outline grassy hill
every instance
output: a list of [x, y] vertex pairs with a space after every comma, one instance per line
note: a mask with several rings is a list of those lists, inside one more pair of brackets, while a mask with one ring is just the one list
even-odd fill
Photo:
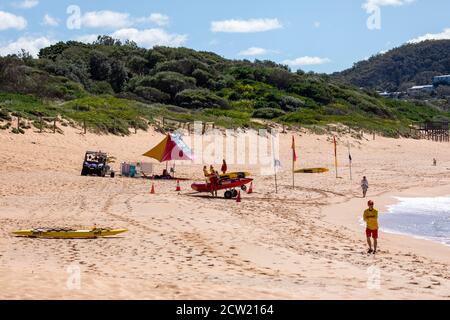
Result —
[[184, 48], [155, 47], [149, 50], [137, 47], [132, 41], [124, 43], [106, 36], [91, 44], [75, 42], [62, 42], [41, 50], [37, 60], [24, 53], [19, 55], [0, 58], [0, 120], [8, 121], [10, 114], [18, 114], [35, 122], [38, 117], [59, 115], [69, 122], [78, 123], [84, 122], [93, 130], [118, 134], [127, 134], [130, 127], [146, 128], [155, 117], [163, 115], [182, 120], [214, 121], [217, 125], [229, 128], [259, 126], [251, 118], [268, 119], [282, 123], [303, 126], [318, 126], [338, 122], [352, 127], [373, 130], [392, 136], [407, 134], [409, 124], [414, 121], [420, 121], [449, 117], [448, 113], [423, 103], [414, 103], [382, 99], [373, 91], [363, 90], [326, 75], [290, 71], [287, 67], [270, 61], [227, 60], [211, 52], [202, 52]]
[[434, 40], [411, 44], [407, 44], [389, 51], [386, 53], [374, 56], [367, 60], [356, 63], [352, 68], [338, 73], [333, 74], [333, 78], [342, 81], [361, 87], [369, 88], [378, 90], [397, 91], [403, 91], [412, 86], [430, 84], [434, 76], [446, 74], [450, 74], [450, 40]]

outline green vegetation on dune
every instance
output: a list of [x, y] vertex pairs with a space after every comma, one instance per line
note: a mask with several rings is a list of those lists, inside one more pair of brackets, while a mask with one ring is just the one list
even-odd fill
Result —
[[369, 59], [356, 63], [352, 68], [334, 74], [333, 77], [338, 80], [347, 82], [359, 87], [364, 87], [384, 91], [403, 91], [415, 85], [423, 85], [430, 84], [433, 77], [450, 73], [450, 40], [431, 40], [418, 43], [406, 44], [382, 54], [375, 55]]
[[33, 120], [40, 115], [47, 116], [59, 115], [80, 124], [84, 123], [93, 130], [118, 134], [128, 134], [130, 127], [146, 128], [155, 117], [164, 117], [185, 121], [208, 121], [227, 128], [240, 127], [258, 127], [252, 118], [267, 119], [291, 125], [324, 125], [338, 122], [357, 128], [376, 131], [392, 136], [408, 133], [408, 127], [412, 122], [448, 118], [449, 113], [422, 103], [414, 103], [383, 99], [373, 92], [359, 89], [341, 82], [334, 77], [298, 71], [294, 74], [285, 66], [269, 61], [231, 61], [209, 52], [200, 52], [185, 48], [156, 47], [149, 50], [137, 47], [133, 42], [122, 43], [108, 37], [100, 37], [93, 45], [74, 42], [60, 43], [41, 50], [39, 59], [33, 59], [25, 54], [0, 58], [0, 102], [0, 114], [19, 112]]

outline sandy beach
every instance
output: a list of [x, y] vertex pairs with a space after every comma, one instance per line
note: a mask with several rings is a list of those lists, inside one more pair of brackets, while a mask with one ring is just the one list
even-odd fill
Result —
[[[435, 242], [381, 232], [378, 256], [367, 255], [364, 230], [360, 221], [367, 199], [362, 199], [359, 184], [363, 175], [367, 176], [370, 184], [369, 195], [381, 212], [399, 196], [450, 196], [450, 150], [447, 144], [421, 140], [383, 138], [367, 135], [361, 140], [343, 135], [338, 138], [339, 170], [340, 179], [335, 178], [332, 136], [300, 132], [281, 134], [280, 149], [284, 171], [279, 174], [279, 192], [275, 195], [273, 176], [262, 176], [257, 165], [230, 165], [230, 170], [248, 170], [255, 173], [254, 194], [242, 194], [242, 203], [192, 193], [189, 181], [181, 181], [181, 193], [175, 192], [175, 181], [155, 181], [156, 194], [150, 195], [151, 182], [146, 179], [81, 177], [80, 172], [85, 150], [104, 150], [116, 157], [116, 172], [121, 161], [152, 161], [140, 156], [163, 138], [162, 134], [152, 131], [121, 137], [109, 135], [80, 134], [80, 130], [64, 127], [64, 134], [39, 133], [28, 130], [24, 136], [0, 131], [0, 288], [0, 299], [450, 299], [450, 247]], [[18, 238], [11, 235], [14, 230], [45, 226], [88, 228], [95, 224], [104, 227], [126, 228], [130, 231], [117, 237], [87, 240], [53, 240]], [[314, 175], [296, 175], [296, 189], [291, 188], [291, 134], [296, 136], [298, 168], [325, 166], [331, 169], [329, 173]], [[179, 175], [199, 182], [203, 181], [201, 164], [181, 164], [176, 167]], [[371, 266], [379, 270], [379, 288], [368, 287], [368, 270]], [[67, 285], [74, 266], [81, 271], [80, 288], [72, 288]], [[347, 141], [352, 147], [354, 181], [349, 180]], [[438, 166], [432, 167], [432, 158], [438, 159]], [[157, 172], [162, 170], [166, 165], [156, 165]]]

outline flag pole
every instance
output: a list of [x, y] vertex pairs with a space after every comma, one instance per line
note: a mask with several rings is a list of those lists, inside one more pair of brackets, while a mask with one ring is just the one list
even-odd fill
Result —
[[352, 160], [350, 147], [350, 143], [348, 141], [348, 145], [349, 159], [349, 163], [350, 177], [351, 182], [352, 180]]
[[292, 181], [293, 189], [295, 189], [295, 172], [294, 174], [295, 168], [296, 155], [295, 152], [295, 143], [294, 136], [292, 136], [292, 169]]
[[275, 157], [275, 144], [273, 135], [271, 133], [272, 150], [273, 163], [274, 169], [274, 170], [275, 188], [276, 194], [278, 193], [277, 182], [277, 159]]
[[277, 184], [277, 176], [276, 169], [276, 165], [274, 165], [274, 172], [275, 184], [276, 194], [278, 193]]
[[293, 159], [292, 164], [292, 177], [293, 189], [295, 189], [295, 176], [294, 172], [295, 168], [295, 163]]
[[337, 147], [336, 136], [334, 136], [333, 139], [334, 145], [335, 161], [335, 166], [336, 176], [336, 180], [338, 177], [338, 170], [337, 153]]

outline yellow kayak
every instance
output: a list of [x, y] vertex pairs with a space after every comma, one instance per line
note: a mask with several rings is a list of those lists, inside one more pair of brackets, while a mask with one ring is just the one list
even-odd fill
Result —
[[251, 174], [250, 172], [229, 172], [225, 174], [221, 174], [220, 177], [222, 179], [233, 179], [242, 178], [246, 178], [252, 175]]
[[325, 173], [329, 171], [329, 169], [325, 168], [308, 168], [304, 169], [300, 169], [293, 172], [297, 173]]
[[109, 236], [112, 236], [129, 231], [125, 229], [100, 229], [82, 230], [64, 229], [60, 229], [39, 229], [23, 230], [19, 230], [12, 233], [18, 236], [22, 237], [45, 238], [59, 238], [63, 239], [74, 238], [93, 238]]

